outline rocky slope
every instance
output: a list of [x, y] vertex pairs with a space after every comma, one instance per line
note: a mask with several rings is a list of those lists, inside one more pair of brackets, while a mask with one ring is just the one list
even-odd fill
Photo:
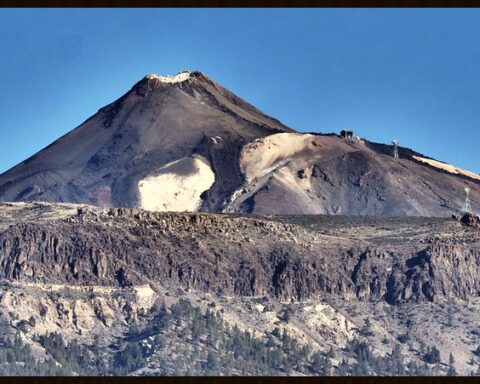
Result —
[[[171, 308], [180, 298], [187, 299], [203, 313], [209, 308], [231, 327], [237, 326], [260, 340], [267, 340], [277, 327], [302, 345], [326, 354], [333, 346], [337, 357], [328, 361], [342, 373], [342, 358], [347, 358], [350, 374], [354, 374], [351, 350], [354, 340], [367, 340], [376, 358], [390, 355], [398, 347], [405, 360], [425, 364], [426, 345], [439, 347], [441, 362], [448, 362], [449, 352], [455, 351], [456, 369], [464, 373], [476, 368], [476, 345], [480, 340], [474, 330], [479, 311], [480, 231], [455, 219], [322, 216], [251, 216], [217, 214], [157, 213], [133, 209], [99, 208], [81, 205], [38, 203], [11, 203], [0, 205], [0, 264], [2, 320], [27, 343], [32, 345], [35, 356], [40, 360], [52, 355], [34, 335], [57, 331], [69, 342], [76, 340], [86, 346], [95, 345], [94, 336], [103, 337], [100, 345], [106, 364], [113, 364], [109, 359], [133, 340], [124, 335], [133, 326], [144, 329], [135, 340], [152, 345], [153, 336], [159, 334], [176, 341], [182, 326], [155, 331], [150, 330], [160, 302]], [[182, 371], [156, 364], [171, 352], [163, 350], [144, 361], [136, 374], [170, 374]], [[306, 364], [286, 371], [281, 363], [273, 374], [303, 373], [312, 374], [308, 352]], [[171, 345], [189, 349], [192, 335], [187, 335]], [[446, 373], [443, 366], [436, 363], [428, 367], [436, 374]], [[205, 355], [191, 359], [203, 359], [212, 347], [204, 344]], [[34, 317], [34, 327], [27, 324], [30, 316]], [[231, 372], [217, 366], [217, 373]], [[371, 366], [370, 375], [381, 372]], [[293, 354], [279, 347], [278, 353]], [[219, 357], [225, 351], [216, 349]], [[233, 372], [242, 373], [236, 365]]]
[[[205, 200], [206, 208], [216, 210], [229, 191], [236, 188], [241, 182], [241, 176], [233, 160], [242, 146], [256, 138], [279, 132], [293, 131], [274, 119], [267, 116], [199, 72], [193, 72], [169, 78], [149, 74], [133, 86], [131, 90], [111, 104], [101, 109], [82, 124], [41, 151], [0, 176], [0, 197], [3, 201], [26, 200], [64, 201], [89, 203], [104, 206], [138, 206], [142, 203], [139, 194], [139, 183], [150, 176], [156, 176], [164, 166], [180, 159], [185, 160], [184, 168], [176, 171], [185, 174], [194, 173], [195, 167], [191, 160], [193, 154], [199, 155], [216, 176], [217, 182], [209, 186], [209, 195]], [[172, 196], [162, 196], [166, 200]]]
[[406, 148], [400, 148], [400, 159], [393, 159], [391, 146], [376, 144], [364, 139], [345, 139], [333, 134], [301, 134], [266, 115], [199, 72], [183, 72], [171, 77], [148, 75], [133, 86], [129, 92], [44, 149], [0, 176], [0, 201], [41, 201], [83, 203], [107, 207], [138, 207], [154, 211], [244, 212], [266, 214], [319, 214], [427, 216], [447, 217], [462, 210], [464, 199], [464, 188], [469, 186], [474, 210], [479, 210], [480, 192], [480, 175], [429, 158]]
[[[477, 202], [479, 198], [480, 176], [474, 177], [474, 173], [453, 173], [420, 160], [425, 158], [410, 150], [401, 148], [399, 160], [392, 157], [392, 148], [359, 139], [346, 140], [335, 135], [321, 135], [286, 133], [280, 133], [259, 139], [243, 148], [240, 159], [240, 167], [246, 178], [243, 187], [235, 192], [224, 210], [246, 212], [288, 214], [323, 214], [413, 216], [432, 216], [445, 217], [461, 211], [465, 199], [464, 188], [468, 186], [472, 191], [472, 201]], [[478, 209], [476, 202], [473, 209]]]

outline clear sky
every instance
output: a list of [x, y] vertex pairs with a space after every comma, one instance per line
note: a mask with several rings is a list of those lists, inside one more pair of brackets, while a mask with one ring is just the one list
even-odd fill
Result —
[[480, 9], [383, 9], [250, 9], [74, 9], [70, 10], [48, 9], [0, 9], [0, 173], [41, 149], [88, 118], [103, 106], [113, 101], [129, 90], [134, 83], [148, 73], [173, 74], [183, 69], [199, 70], [266, 113], [300, 131], [335, 132], [347, 128], [372, 141], [389, 142], [396, 138], [402, 144], [432, 157], [480, 173]]

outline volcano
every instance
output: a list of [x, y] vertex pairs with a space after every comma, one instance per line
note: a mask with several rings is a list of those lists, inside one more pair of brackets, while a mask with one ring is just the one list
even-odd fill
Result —
[[107, 207], [135, 207], [153, 211], [192, 211], [271, 214], [326, 214], [422, 216], [448, 216], [461, 211], [465, 196], [464, 188], [469, 187], [474, 211], [480, 208], [475, 202], [480, 201], [480, 175], [441, 162], [406, 148], [399, 148], [399, 159], [392, 157], [393, 147], [358, 138], [345, 138], [335, 134], [300, 133], [263, 113], [200, 72], [183, 71], [173, 76], [147, 75], [116, 101], [103, 108], [79, 126], [28, 159], [0, 175], [0, 201], [38, 201], [84, 203]]

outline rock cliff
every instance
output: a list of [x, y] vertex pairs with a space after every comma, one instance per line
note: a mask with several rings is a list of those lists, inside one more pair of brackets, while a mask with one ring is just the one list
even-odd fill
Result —
[[[131, 209], [81, 207], [72, 215], [46, 221], [11, 223], [0, 235], [0, 278], [40, 283], [106, 285], [123, 286], [146, 283], [179, 285], [187, 289], [241, 296], [255, 296], [268, 295], [282, 300], [293, 299], [299, 301], [315, 297], [324, 298], [330, 295], [372, 301], [384, 300], [389, 303], [434, 301], [440, 298], [456, 297], [462, 299], [477, 295], [480, 290], [480, 233], [451, 219], [392, 219], [314, 216], [301, 220], [291, 216], [279, 217], [176, 213], [157, 213]], [[27, 205], [21, 209], [32, 209]]]

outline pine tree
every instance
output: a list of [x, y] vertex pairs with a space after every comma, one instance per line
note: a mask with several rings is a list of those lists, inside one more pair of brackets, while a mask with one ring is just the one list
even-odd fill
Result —
[[219, 364], [218, 359], [216, 355], [210, 351], [209, 350], [207, 357], [207, 364], [206, 362], [207, 369], [213, 373], [214, 372], [218, 369]]
[[439, 362], [440, 362], [440, 353], [438, 349], [435, 346], [431, 348], [429, 347], [427, 348], [427, 352], [424, 357], [426, 362], [430, 363], [431, 364], [435, 364]]
[[453, 310], [451, 305], [449, 305], [447, 311], [447, 323], [448, 327], [452, 327], [453, 323]]
[[313, 371], [317, 374], [322, 374], [323, 366], [322, 361], [322, 357], [320, 353], [318, 351], [314, 353], [312, 357], [312, 367]]
[[364, 322], [363, 328], [361, 329], [360, 333], [364, 336], [369, 336], [373, 335], [372, 326], [371, 322], [369, 318], [366, 318]]
[[454, 368], [454, 363], [455, 361], [453, 356], [451, 352], [449, 358], [449, 368], [447, 374], [447, 376], [456, 376], [457, 374], [455, 367]]
[[335, 353], [333, 348], [333, 344], [330, 348], [329, 352], [328, 353], [328, 357], [333, 358], [335, 358]]
[[337, 375], [340, 376], [344, 376], [348, 374], [348, 364], [346, 360], [344, 359], [343, 358], [341, 362], [338, 366], [336, 370]]

